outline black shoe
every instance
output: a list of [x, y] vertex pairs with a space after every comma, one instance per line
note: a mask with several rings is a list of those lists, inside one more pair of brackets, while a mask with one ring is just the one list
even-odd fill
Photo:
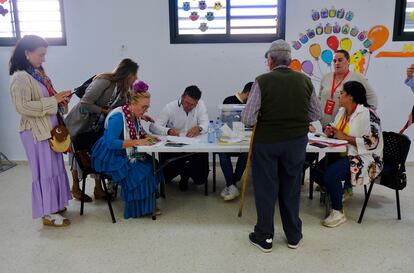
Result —
[[179, 187], [182, 192], [186, 192], [188, 189], [188, 177], [187, 179], [183, 178], [182, 177], [179, 183]]
[[198, 185], [202, 185], [206, 183], [206, 180], [201, 179], [199, 180], [194, 180], [194, 184]]
[[297, 249], [301, 240], [302, 240], [303, 236], [302, 234], [298, 242], [294, 243], [290, 243], [288, 242], [287, 246], [289, 247], [287, 248], [296, 249]]
[[268, 253], [272, 251], [272, 243], [273, 239], [272, 238], [266, 239], [262, 241], [258, 240], [254, 232], [251, 232], [249, 235], [249, 239], [251, 244], [257, 247], [262, 251], [266, 253]]

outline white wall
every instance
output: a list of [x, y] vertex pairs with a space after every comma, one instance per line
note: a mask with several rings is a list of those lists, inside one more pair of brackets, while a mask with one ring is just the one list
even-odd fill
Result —
[[[139, 77], [149, 83], [152, 96], [151, 114], [155, 116], [167, 102], [177, 98], [188, 84], [197, 84], [203, 92], [203, 99], [208, 105], [210, 116], [214, 117], [218, 114], [217, 105], [221, 103], [224, 97], [230, 95], [266, 69], [263, 55], [268, 47], [268, 43], [248, 44], [215, 44], [171, 45], [169, 39], [168, 1], [84, 0], [80, 1], [64, 1], [68, 46], [50, 46], [45, 67], [57, 89], [72, 89], [97, 72], [110, 71], [122, 58], [127, 57], [137, 60], [140, 65]], [[395, 1], [383, 0], [339, 0], [335, 1], [313, 0], [287, 0], [287, 41], [296, 40], [299, 33], [316, 25], [310, 18], [310, 9], [334, 6], [338, 8], [350, 9], [355, 12], [355, 18], [352, 23], [363, 29], [369, 30], [373, 25], [380, 24], [386, 25], [392, 33]], [[398, 130], [405, 121], [413, 100], [409, 89], [403, 85], [405, 67], [410, 63], [410, 59], [380, 59], [372, 58], [367, 76], [378, 94], [384, 130]], [[0, 47], [0, 89], [3, 95], [0, 101], [0, 150], [13, 160], [26, 160], [17, 130], [19, 119], [11, 103], [8, 85], [8, 60], [13, 48], [7, 47]], [[382, 49], [387, 50], [400, 50], [403, 43], [392, 43], [391, 38]], [[293, 56], [303, 60], [310, 55], [305, 50], [293, 51]], [[326, 39], [326, 35], [313, 40], [322, 44]], [[408, 135], [413, 138], [413, 129], [408, 129]], [[414, 161], [414, 151], [409, 156], [410, 161]], [[72, 103], [78, 102], [75, 97]], [[320, 66], [327, 71], [326, 66]]]

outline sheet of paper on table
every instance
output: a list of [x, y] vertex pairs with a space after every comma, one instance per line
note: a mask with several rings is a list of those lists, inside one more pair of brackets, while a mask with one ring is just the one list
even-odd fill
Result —
[[224, 137], [220, 138], [218, 143], [239, 143], [245, 141], [244, 139], [235, 137], [233, 138]]
[[173, 136], [167, 136], [167, 141], [175, 143], [192, 144], [200, 143], [200, 139], [198, 138], [181, 137]]
[[345, 140], [340, 140], [332, 138], [329, 138], [316, 133], [308, 133], [308, 138], [310, 143], [311, 142], [321, 143], [334, 146], [339, 145], [346, 145], [348, 142]]

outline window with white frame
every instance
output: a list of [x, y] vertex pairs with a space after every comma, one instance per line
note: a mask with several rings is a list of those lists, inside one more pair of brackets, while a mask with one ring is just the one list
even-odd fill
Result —
[[66, 45], [66, 36], [64, 27], [63, 0], [0, 0], [0, 46], [14, 46], [17, 40], [26, 35], [37, 35], [46, 39], [52, 45]]
[[393, 41], [414, 41], [414, 0], [396, 0], [396, 5], [394, 22], [394, 26]]
[[215, 43], [238, 42], [267, 42], [272, 41], [278, 38], [284, 38], [285, 30], [285, 12], [286, 0], [256, 0], [252, 1], [244, 0], [170, 0], [170, 37], [171, 43]]

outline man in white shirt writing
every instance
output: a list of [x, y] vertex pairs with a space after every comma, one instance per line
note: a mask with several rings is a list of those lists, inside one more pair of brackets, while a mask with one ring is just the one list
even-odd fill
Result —
[[[150, 131], [156, 134], [163, 135], [194, 137], [207, 132], [208, 124], [209, 121], [206, 106], [201, 99], [201, 91], [197, 86], [193, 85], [186, 88], [180, 99], [172, 101], [165, 106], [159, 116], [154, 123], [150, 125]], [[164, 167], [164, 175], [167, 183], [180, 174], [181, 179], [179, 183], [180, 190], [185, 191], [188, 189], [188, 181], [190, 177], [197, 184], [202, 184], [206, 182], [209, 170], [208, 165], [208, 153], [198, 153], [196, 154], [173, 161]], [[171, 158], [184, 155], [184, 153], [161, 153], [159, 158], [161, 164]]]

